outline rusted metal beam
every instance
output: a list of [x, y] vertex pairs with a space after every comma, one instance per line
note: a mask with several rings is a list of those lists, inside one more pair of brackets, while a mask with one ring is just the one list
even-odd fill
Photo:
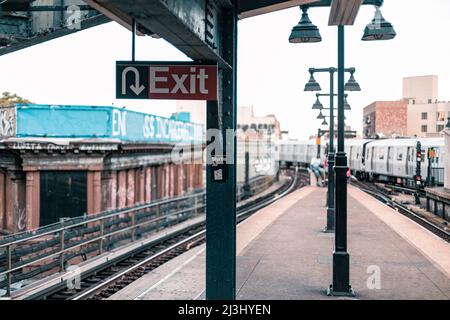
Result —
[[242, 19], [264, 14], [275, 11], [286, 9], [292, 7], [320, 2], [320, 0], [294, 0], [290, 1], [274, 0], [263, 0], [255, 1], [243, 0], [239, 0], [239, 18]]
[[220, 20], [224, 6], [230, 5], [229, 1], [222, 0], [216, 3], [211, 1], [197, 0], [183, 1], [175, 0], [85, 0], [86, 3], [118, 23], [130, 30], [133, 17], [135, 19], [142, 32], [157, 35], [163, 38], [194, 60], [215, 61], [223, 68], [230, 68], [229, 64], [223, 59], [220, 45], [221, 29]]

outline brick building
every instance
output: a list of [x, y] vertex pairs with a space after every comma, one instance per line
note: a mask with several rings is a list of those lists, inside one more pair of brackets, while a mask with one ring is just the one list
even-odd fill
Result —
[[363, 134], [365, 138], [373, 138], [382, 136], [385, 137], [406, 136], [407, 132], [407, 100], [401, 100], [399, 101], [377, 101], [364, 108], [364, 121]]
[[447, 122], [447, 118], [450, 117], [450, 102], [444, 102], [438, 101], [438, 77], [435, 75], [428, 76], [408, 77], [403, 79], [403, 99], [398, 101], [377, 101], [364, 108], [363, 125], [364, 125], [363, 134], [365, 138], [406, 136], [429, 137], [436, 137], [441, 136]]
[[[0, 175], [0, 231], [16, 232], [33, 229], [56, 222], [61, 218], [68, 218], [128, 207], [158, 199], [182, 195], [203, 187], [203, 127], [195, 124], [109, 107], [26, 105], [0, 108]], [[172, 151], [174, 146], [190, 146], [183, 156], [175, 159]]]

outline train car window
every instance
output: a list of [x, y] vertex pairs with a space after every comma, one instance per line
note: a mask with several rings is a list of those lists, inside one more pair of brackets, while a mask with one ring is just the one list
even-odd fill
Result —
[[385, 150], [381, 149], [379, 151], [379, 159], [382, 160], [384, 159], [384, 151]]
[[402, 150], [398, 149], [400, 150], [397, 150], [397, 161], [402, 161], [403, 155]]

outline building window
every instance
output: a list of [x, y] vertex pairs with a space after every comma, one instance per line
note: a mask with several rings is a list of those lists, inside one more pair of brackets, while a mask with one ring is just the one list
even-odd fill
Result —
[[423, 120], [427, 120], [427, 113], [426, 112], [422, 112], [421, 115], [421, 119]]
[[445, 112], [437, 112], [437, 121], [445, 121]]
[[421, 132], [426, 133], [427, 131], [427, 125], [422, 125], [421, 128]]
[[444, 125], [437, 125], [437, 131], [438, 133], [444, 130]]
[[428, 99], [428, 104], [431, 104], [432, 103], [432, 99]]

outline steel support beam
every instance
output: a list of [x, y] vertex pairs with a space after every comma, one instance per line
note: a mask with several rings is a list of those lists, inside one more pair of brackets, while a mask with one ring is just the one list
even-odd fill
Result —
[[223, 30], [221, 47], [223, 48], [223, 58], [232, 68], [221, 69], [219, 96], [219, 102], [207, 102], [207, 128], [209, 132], [213, 129], [219, 130], [222, 134], [220, 143], [225, 160], [225, 167], [221, 168], [224, 179], [223, 181], [216, 181], [215, 171], [217, 169], [212, 163], [212, 156], [217, 156], [217, 153], [211, 155], [207, 147], [207, 182], [206, 221], [206, 300], [234, 300], [236, 288], [236, 162], [236, 116], [237, 104], [236, 100], [237, 36], [237, 13], [234, 7], [223, 11]]
[[9, 0], [0, 4], [0, 55], [6, 54], [16, 51], [41, 43], [77, 32], [92, 27], [111, 21], [109, 19], [93, 9], [80, 0], [58, 0], [14, 1]]
[[225, 68], [231, 68], [221, 56], [220, 39], [222, 32], [222, 26], [220, 22], [223, 10], [228, 8], [229, 1], [220, 1], [217, 6], [214, 1], [196, 0], [114, 0], [84, 0], [91, 6], [105, 15], [131, 30], [132, 18], [136, 19], [138, 29], [145, 34], [155, 34], [163, 38], [194, 60], [218, 62], [219, 66]]
[[255, 1], [243, 0], [239, 0], [239, 18], [242, 19], [264, 14], [275, 11], [286, 9], [292, 7], [320, 2], [322, 0], [294, 0], [290, 1], [274, 0], [263, 0]]

